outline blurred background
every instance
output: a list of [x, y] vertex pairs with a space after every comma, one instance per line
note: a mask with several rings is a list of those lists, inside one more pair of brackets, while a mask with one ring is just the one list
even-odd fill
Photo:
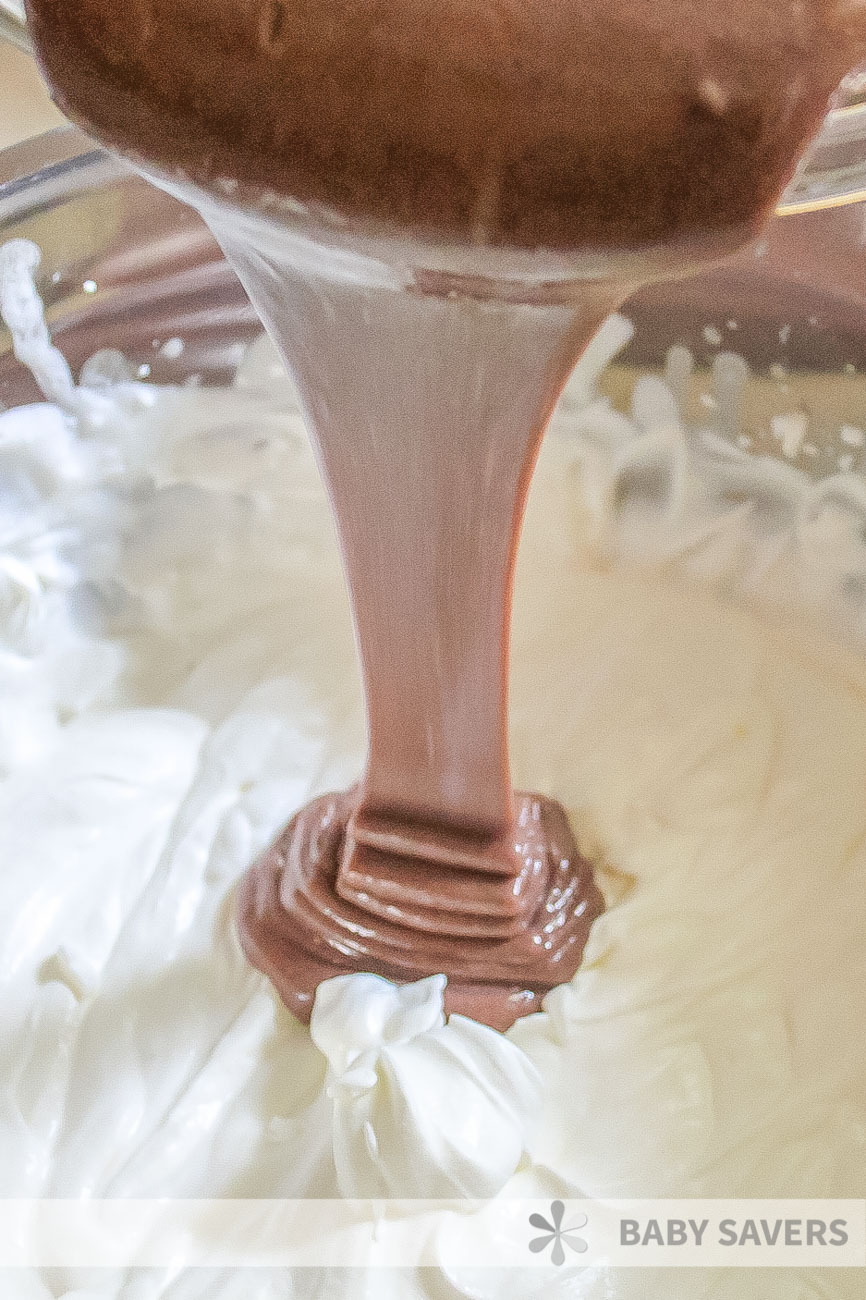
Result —
[[[61, 124], [64, 120], [51, 103], [33, 63], [22, 50], [17, 49], [7, 41], [0, 38], [0, 149]], [[7, 8], [13, 12], [17, 6], [10, 1], [5, 5], [0, 3], [0, 10]]]

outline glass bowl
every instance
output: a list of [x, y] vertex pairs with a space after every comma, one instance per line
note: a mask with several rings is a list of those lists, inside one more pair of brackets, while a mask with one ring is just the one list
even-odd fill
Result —
[[[199, 374], [202, 383], [225, 383], [231, 378], [247, 344], [261, 330], [239, 284], [200, 219], [193, 212], [147, 184], [121, 162], [102, 151], [70, 127], [14, 147], [0, 157], [0, 239], [27, 238], [36, 241], [43, 253], [40, 287], [52, 332], [76, 372], [89, 355], [108, 345], [120, 348], [137, 367], [151, 365], [154, 382], [173, 383]], [[0, 331], [0, 401], [8, 406], [36, 398], [35, 387], [11, 356], [11, 340]], [[168, 359], [158, 351], [162, 340], [182, 336], [186, 346], [182, 361]]]
[[[686, 346], [695, 358], [684, 397], [685, 412], [752, 454], [777, 458], [821, 479], [843, 466], [856, 472], [866, 467], [865, 454], [847, 431], [866, 423], [866, 254], [863, 235], [866, 199], [836, 200], [776, 216], [758, 245], [722, 266], [690, 279], [638, 293], [623, 309], [635, 326], [634, 337], [606, 372], [601, 385], [616, 406], [628, 405], [639, 375], [663, 373], [671, 346]], [[55, 131], [0, 154], [0, 240], [25, 236], [44, 251], [39, 283], [54, 337], [76, 374], [85, 360], [103, 346], [118, 347], [140, 373], [158, 383], [195, 382], [213, 386], [228, 383], [260, 326], [238, 281], [199, 217], [70, 128]], [[730, 418], [712, 416], [713, 373], [720, 354], [735, 352], [748, 364], [750, 377], [742, 392], [736, 430]], [[35, 384], [11, 356], [11, 338], [0, 328], [0, 400], [6, 407], [36, 398]], [[806, 421], [803, 436], [795, 440], [780, 433], [787, 414]], [[186, 345], [178, 357], [162, 344], [178, 336]]]

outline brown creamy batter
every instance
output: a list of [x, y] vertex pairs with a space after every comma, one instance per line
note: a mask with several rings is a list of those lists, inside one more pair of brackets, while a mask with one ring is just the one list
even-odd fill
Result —
[[[244, 949], [298, 1014], [308, 1014], [319, 981], [346, 970], [372, 970], [399, 980], [442, 971], [449, 976], [449, 1006], [503, 1028], [538, 1006], [547, 989], [572, 977], [602, 900], [558, 805], [537, 795], [512, 795], [507, 746], [508, 635], [513, 567], [526, 493], [543, 429], [570, 369], [604, 316], [641, 280], [720, 256], [753, 235], [780, 193], [842, 74], [862, 55], [866, 22], [861, 5], [825, 0], [517, 0], [483, 4], [472, 0], [177, 0], [29, 0], [29, 17], [41, 60], [61, 106], [90, 130], [167, 177], [189, 183], [296, 377], [337, 518], [364, 674], [370, 736], [368, 770], [357, 788], [305, 807], [245, 880], [238, 905]], [[395, 235], [405, 264], [422, 266], [431, 246], [477, 249], [472, 278], [433, 272], [373, 278], [298, 254], [289, 213], [303, 209], [304, 237], [324, 229]], [[272, 205], [274, 195], [289, 201], [261, 239], [239, 210]], [[520, 254], [506, 287], [484, 269], [485, 249]], [[526, 271], [554, 251], [570, 270], [554, 284]], [[235, 212], [211, 196], [238, 182]]]

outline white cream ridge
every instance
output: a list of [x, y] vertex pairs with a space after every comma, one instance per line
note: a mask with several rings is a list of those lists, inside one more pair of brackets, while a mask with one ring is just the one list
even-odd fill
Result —
[[[305, 799], [353, 780], [363, 763], [364, 723], [351, 629], [330, 517], [288, 382], [275, 380], [268, 346], [253, 348], [231, 390], [163, 389], [125, 381], [116, 357], [93, 365], [71, 398], [0, 413], [0, 968], [0, 1194], [7, 1196], [225, 1196], [438, 1195], [447, 1187], [474, 1195], [863, 1195], [866, 1184], [866, 940], [866, 673], [860, 654], [805, 626], [804, 612], [831, 613], [854, 642], [860, 637], [861, 499], [855, 478], [815, 484], [682, 427], [672, 384], [643, 380], [628, 418], [597, 396], [596, 380], [630, 329], [614, 317], [578, 370], [548, 436], [533, 491], [519, 571], [513, 650], [512, 741], [517, 780], [563, 801], [611, 905], [594, 929], [581, 973], [505, 1036], [441, 1014], [441, 980], [400, 991], [364, 976], [324, 987], [310, 1031], [296, 1023], [242, 958], [231, 924], [232, 889], [240, 873]], [[331, 1300], [536, 1296], [615, 1300], [859, 1300], [860, 1279], [846, 1274], [660, 1275], [585, 1268], [559, 1284], [530, 1275], [450, 1274], [444, 1269], [410, 1273], [16, 1275], [0, 1284], [16, 1300], [84, 1294], [121, 1300]], [[23, 302], [32, 339], [32, 251], [6, 252], [4, 304]]]

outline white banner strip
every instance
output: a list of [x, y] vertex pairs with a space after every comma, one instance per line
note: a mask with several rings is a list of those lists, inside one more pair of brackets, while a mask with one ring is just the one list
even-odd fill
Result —
[[866, 1201], [676, 1200], [559, 1201], [513, 1200], [470, 1201], [362, 1200], [113, 1200], [7, 1200], [0, 1202], [0, 1267], [65, 1268], [128, 1267], [290, 1268], [359, 1267], [532, 1268], [558, 1271], [589, 1266], [630, 1267], [786, 1267], [866, 1267]]

